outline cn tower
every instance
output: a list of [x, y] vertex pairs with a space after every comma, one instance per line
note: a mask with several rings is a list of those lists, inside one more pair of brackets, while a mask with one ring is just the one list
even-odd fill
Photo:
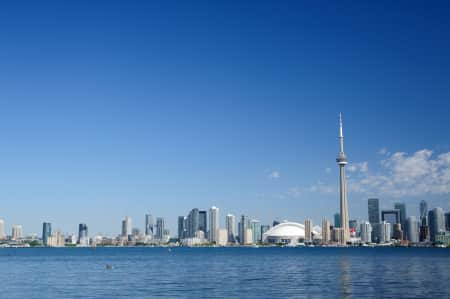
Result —
[[346, 185], [345, 166], [347, 163], [347, 159], [344, 152], [344, 141], [343, 132], [342, 115], [340, 112], [339, 117], [339, 134], [340, 150], [336, 161], [339, 166], [340, 174], [340, 211], [341, 227], [343, 230], [343, 243], [347, 243], [349, 240], [349, 219], [348, 215], [347, 194]]

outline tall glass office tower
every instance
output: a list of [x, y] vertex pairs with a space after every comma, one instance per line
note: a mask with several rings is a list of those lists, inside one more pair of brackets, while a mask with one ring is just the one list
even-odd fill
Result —
[[229, 243], [234, 243], [236, 240], [236, 235], [235, 237], [236, 231], [236, 227], [235, 216], [231, 214], [228, 214], [226, 217], [226, 225], [228, 240]]
[[164, 238], [165, 232], [164, 218], [159, 217], [157, 218], [156, 219], [156, 236], [155, 234], [156, 239], [160, 239], [160, 240]]
[[436, 235], [441, 232], [445, 232], [445, 225], [444, 212], [442, 208], [438, 207], [430, 211], [429, 210], [428, 216], [429, 228], [430, 240], [433, 242], [437, 241], [436, 240]]
[[339, 213], [335, 213], [334, 216], [334, 227], [336, 228], [340, 228], [341, 226], [341, 222], [340, 215]]
[[178, 239], [181, 239], [185, 238], [185, 234], [186, 230], [185, 226], [186, 222], [186, 217], [183, 216], [179, 216], [178, 219]]
[[206, 236], [208, 231], [207, 218], [207, 211], [199, 211], [198, 216], [199, 220], [198, 221], [199, 225], [198, 226], [198, 230], [200, 230], [204, 232], [205, 236]]
[[372, 228], [372, 234], [371, 239], [372, 237], [372, 242], [379, 242], [380, 231], [379, 233], [380, 225], [379, 227], [380, 220], [379, 199], [377, 198], [369, 198], [368, 201], [368, 215], [369, 223], [371, 224]]
[[425, 200], [421, 200], [420, 205], [420, 217], [421, 225], [427, 225], [427, 221], [428, 207], [427, 202]]
[[419, 223], [415, 216], [411, 216], [407, 218], [406, 230], [407, 234], [407, 239], [411, 242], [415, 243], [419, 242]]
[[379, 203], [379, 199], [377, 198], [369, 198], [368, 201], [368, 215], [369, 223], [373, 224], [372, 225], [380, 223], [380, 216]]
[[48, 237], [50, 237], [52, 233], [51, 223], [45, 222], [43, 224], [42, 238], [44, 246], [48, 246]]
[[254, 219], [252, 220], [251, 220], [250, 224], [252, 231], [252, 239], [254, 243], [257, 243], [261, 241], [261, 225], [260, 221]]
[[[188, 238], [192, 238], [195, 237], [196, 232], [199, 230], [199, 211], [196, 207], [189, 212], [189, 213], [187, 217], [187, 229], [186, 227], [187, 232], [187, 236]], [[205, 232], [204, 232], [205, 234], [207, 233]]]
[[79, 224], [78, 240], [78, 244], [85, 246], [89, 245], [88, 232], [88, 228], [86, 224], [82, 223]]
[[146, 214], [145, 217], [145, 235], [148, 236], [153, 236], [153, 218], [151, 214]]
[[[405, 203], [401, 202], [394, 204], [394, 209], [398, 209], [400, 212], [400, 223], [402, 227], [402, 230], [405, 232], [407, 224], [407, 218], [406, 207]], [[407, 233], [404, 233], [403, 238], [403, 239], [407, 239]]]
[[210, 242], [216, 242], [217, 244], [217, 231], [219, 228], [219, 208], [218, 208], [214, 206], [210, 208], [209, 213], [210, 214], [209, 217], [210, 222], [209, 225], [209, 229], [208, 238]]
[[122, 234], [121, 232], [122, 237], [127, 237], [131, 235], [132, 233], [132, 222], [131, 218], [127, 216], [122, 222]]
[[249, 221], [249, 220], [248, 216], [242, 215], [241, 218], [241, 220], [239, 224], [239, 238], [240, 244], [244, 245], [248, 243], [247, 236], [247, 232]]

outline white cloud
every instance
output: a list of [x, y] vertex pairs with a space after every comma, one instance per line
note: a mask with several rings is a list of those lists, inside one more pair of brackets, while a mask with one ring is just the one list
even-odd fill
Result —
[[362, 173], [368, 172], [368, 162], [361, 162], [359, 163], [351, 163], [347, 166], [347, 170], [350, 172], [364, 172]]
[[269, 179], [273, 179], [275, 180], [279, 179], [281, 175], [280, 172], [275, 170], [275, 171], [270, 172], [269, 176], [268, 174]]
[[[410, 154], [403, 152], [387, 153], [379, 163], [379, 167], [376, 172], [369, 168], [368, 162], [351, 163], [347, 166], [347, 170], [352, 174], [348, 176], [347, 183], [348, 193], [364, 194], [366, 196], [387, 196], [396, 198], [398, 197], [432, 195], [445, 195], [450, 194], [450, 152], [435, 155], [431, 150], [423, 149]], [[309, 192], [325, 194], [336, 193], [338, 192], [337, 184], [326, 184], [319, 181], [308, 188], [303, 188]]]
[[349, 192], [361, 193], [373, 195], [386, 195], [394, 197], [411, 196], [417, 196], [429, 194], [438, 195], [450, 194], [450, 152], [435, 156], [431, 150], [423, 149], [409, 155], [403, 152], [398, 152], [391, 154], [387, 154], [386, 158], [380, 162], [381, 169], [376, 173], [369, 172], [367, 166], [367, 171], [362, 171], [355, 176], [348, 180], [348, 188]]
[[387, 148], [383, 147], [384, 148], [381, 148], [378, 152], [379, 155], [385, 155], [389, 154]]

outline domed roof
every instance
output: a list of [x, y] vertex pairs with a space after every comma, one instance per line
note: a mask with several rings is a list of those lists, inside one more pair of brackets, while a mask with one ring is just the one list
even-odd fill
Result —
[[305, 235], [305, 230], [304, 225], [299, 223], [293, 222], [283, 222], [278, 225], [271, 228], [271, 229], [264, 233], [264, 238], [271, 237], [304, 237]]

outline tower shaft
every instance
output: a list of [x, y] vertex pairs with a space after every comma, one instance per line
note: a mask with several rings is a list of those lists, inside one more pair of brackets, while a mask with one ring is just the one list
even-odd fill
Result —
[[344, 152], [344, 140], [343, 133], [342, 116], [343, 115], [339, 114], [339, 134], [340, 150], [338, 156], [336, 160], [338, 165], [340, 169], [340, 211], [341, 227], [344, 233], [343, 243], [347, 243], [350, 239], [349, 224], [348, 208], [347, 201], [346, 178], [345, 171], [345, 166], [347, 163], [347, 159]]

